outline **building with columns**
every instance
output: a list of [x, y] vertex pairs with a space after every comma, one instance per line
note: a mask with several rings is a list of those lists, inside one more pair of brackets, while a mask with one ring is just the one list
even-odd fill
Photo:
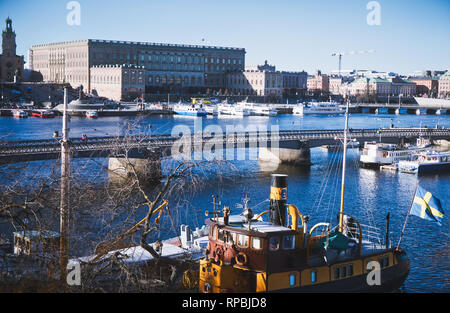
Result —
[[67, 83], [76, 88], [82, 85], [87, 93], [93, 90], [91, 70], [94, 66], [107, 65], [115, 65], [138, 66], [145, 68], [145, 79], [144, 84], [146, 93], [156, 93], [177, 92], [184, 93], [201, 92], [206, 90], [217, 91], [225, 87], [226, 73], [243, 71], [245, 67], [245, 49], [238, 48], [154, 43], [88, 39], [74, 41], [34, 45], [30, 49], [30, 69], [41, 73], [44, 81]]
[[267, 96], [280, 99], [284, 96], [296, 96], [297, 93], [306, 91], [307, 74], [305, 71], [297, 72], [277, 71], [276, 66], [268, 64], [267, 59], [263, 65], [249, 66], [245, 66], [245, 71], [228, 73], [227, 76], [227, 90], [229, 94], [238, 95], [250, 95], [267, 97]]
[[2, 33], [2, 54], [0, 54], [0, 81], [13, 82], [22, 80], [24, 71], [24, 57], [16, 55], [16, 35], [12, 27], [12, 20], [8, 17], [5, 22], [6, 22], [6, 27]]

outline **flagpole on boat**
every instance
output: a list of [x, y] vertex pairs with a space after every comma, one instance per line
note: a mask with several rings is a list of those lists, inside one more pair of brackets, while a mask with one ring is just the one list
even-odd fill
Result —
[[345, 182], [346, 163], [347, 145], [347, 137], [348, 121], [349, 99], [347, 98], [345, 117], [344, 141], [343, 144], [343, 163], [342, 172], [341, 201], [340, 209], [339, 224], [339, 232], [343, 232], [343, 212], [344, 204]]
[[397, 245], [396, 250], [398, 250], [404, 233], [406, 226], [411, 210], [417, 192], [418, 184], [419, 186], [419, 181], [417, 180], [415, 191], [412, 199], [408, 213], [406, 217], [404, 225]]

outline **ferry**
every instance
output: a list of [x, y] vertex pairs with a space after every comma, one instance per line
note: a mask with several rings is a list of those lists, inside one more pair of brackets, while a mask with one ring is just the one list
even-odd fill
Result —
[[15, 109], [17, 110], [13, 110], [13, 116], [17, 118], [26, 118], [28, 117], [28, 113], [26, 111], [19, 109]]
[[[206, 256], [200, 261], [199, 272], [199, 291], [206, 293], [259, 292], [347, 292], [392, 291], [398, 289], [408, 276], [410, 268], [408, 256], [400, 247], [391, 247], [389, 243], [388, 219], [386, 223], [386, 239], [383, 243], [372, 236], [377, 229], [363, 225], [354, 217], [344, 213], [345, 165], [347, 136], [344, 132], [344, 146], [341, 206], [339, 213], [339, 223], [334, 227], [328, 222], [320, 222], [309, 228], [309, 218], [301, 213], [294, 204], [287, 204], [287, 175], [271, 174], [270, 201], [269, 209], [256, 215], [248, 205], [248, 199], [244, 200], [243, 213], [237, 217], [233, 216], [229, 207], [224, 206], [222, 210], [204, 213], [211, 217], [205, 220], [209, 230]], [[380, 280], [375, 284], [370, 282], [370, 275], [374, 266], [378, 267]], [[261, 218], [268, 215], [268, 220]], [[288, 223], [287, 213], [291, 219]], [[346, 115], [346, 131], [348, 124]]]
[[204, 108], [207, 112], [207, 113], [211, 115], [216, 116], [220, 113], [219, 112], [217, 105], [205, 105]]
[[298, 108], [293, 108], [298, 112], [294, 114], [297, 114], [303, 115], [310, 114], [319, 114], [326, 115], [337, 114], [341, 114], [345, 113], [345, 109], [341, 108], [339, 103], [330, 101], [328, 102], [309, 102], [309, 103], [305, 105], [299, 104]]
[[408, 145], [401, 147], [395, 144], [380, 143], [372, 142], [365, 142], [364, 147], [362, 153], [360, 157], [360, 161], [363, 166], [376, 166], [394, 164], [402, 160], [409, 160], [413, 158], [414, 154], [425, 151], [429, 150], [430, 142], [419, 138], [416, 145], [408, 146]]
[[218, 105], [219, 114], [224, 115], [228, 115], [239, 116], [243, 117], [244, 116], [248, 116], [250, 115], [250, 111], [246, 108], [240, 105], [231, 105], [227, 103], [222, 102], [222, 103]]
[[49, 110], [36, 110], [31, 112], [33, 117], [46, 118], [54, 118], [55, 116], [54, 112]]
[[98, 112], [95, 110], [87, 110], [85, 114], [87, 118], [92, 118], [94, 119], [98, 117]]
[[440, 152], [430, 151], [428, 152], [418, 153], [415, 160], [407, 161], [399, 161], [398, 166], [400, 172], [409, 173], [415, 173], [419, 175], [426, 173], [435, 173], [437, 172], [442, 173], [450, 171], [450, 151], [444, 152]]
[[202, 104], [198, 105], [194, 104], [190, 104], [186, 105], [186, 104], [179, 103], [174, 106], [174, 107], [173, 111], [177, 114], [181, 115], [196, 116], [205, 116], [209, 113], [204, 109]]

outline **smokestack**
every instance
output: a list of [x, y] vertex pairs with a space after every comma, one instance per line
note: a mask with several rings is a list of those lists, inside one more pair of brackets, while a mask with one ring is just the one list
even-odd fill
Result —
[[281, 174], [271, 174], [270, 204], [270, 222], [277, 225], [286, 226], [286, 214], [287, 192], [287, 175]]

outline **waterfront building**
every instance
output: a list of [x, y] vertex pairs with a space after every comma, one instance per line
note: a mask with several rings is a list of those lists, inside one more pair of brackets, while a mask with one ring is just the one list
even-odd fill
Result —
[[304, 71], [299, 72], [277, 71], [276, 66], [268, 64], [267, 59], [263, 65], [250, 66], [246, 66], [244, 71], [240, 72], [227, 73], [227, 90], [229, 94], [238, 95], [250, 95], [267, 97], [267, 96], [280, 99], [284, 96], [295, 96], [300, 92], [306, 91], [307, 73]]
[[30, 49], [30, 68], [41, 73], [44, 81], [68, 83], [75, 88], [83, 86], [85, 91], [92, 92], [91, 70], [94, 66], [123, 64], [145, 67], [145, 93], [185, 92], [204, 91], [208, 89], [215, 91], [224, 88], [227, 72], [243, 71], [245, 67], [245, 49], [241, 48], [218, 47], [194, 45], [171, 44], [88, 39], [84, 40], [34, 45]]
[[448, 97], [450, 94], [450, 71], [449, 69], [446, 73], [440, 76], [438, 86], [438, 91], [439, 97]]
[[416, 83], [409, 80], [407, 80], [397, 76], [391, 79], [390, 78], [391, 84], [391, 90], [390, 94], [393, 96], [412, 96], [416, 95]]
[[271, 96], [280, 98], [282, 95], [282, 77], [281, 72], [276, 71], [256, 70], [246, 70], [246, 71], [230, 73], [227, 76], [227, 89], [230, 94], [237, 95]]
[[413, 82], [416, 83], [416, 94], [419, 95], [425, 95], [437, 94], [438, 92], [439, 81], [439, 77], [435, 76], [412, 76], [414, 77], [409, 77], [408, 80]]
[[6, 22], [6, 27], [2, 33], [2, 54], [0, 54], [0, 81], [13, 82], [22, 80], [24, 71], [24, 56], [20, 56], [16, 55], [16, 35], [12, 27], [12, 20], [8, 17], [5, 22]]
[[128, 65], [124, 64], [122, 65], [95, 65], [90, 68], [91, 82], [91, 92], [97, 95], [118, 101], [128, 99], [126, 100], [134, 99], [141, 96], [145, 93], [145, 68], [142, 66]]
[[307, 90], [310, 91], [321, 91], [328, 92], [329, 90], [329, 79], [328, 75], [324, 74], [322, 74], [320, 70], [316, 70], [318, 71], [313, 75], [308, 75], [307, 80]]

